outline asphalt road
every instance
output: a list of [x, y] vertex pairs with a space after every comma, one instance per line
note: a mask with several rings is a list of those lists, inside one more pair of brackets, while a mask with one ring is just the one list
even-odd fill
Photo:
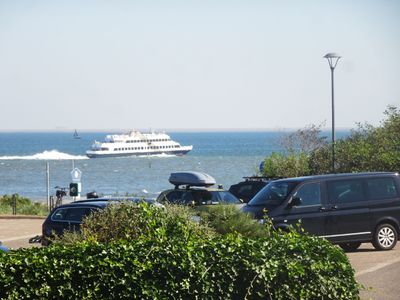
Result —
[[376, 251], [371, 244], [364, 244], [355, 252], [347, 254], [352, 265], [356, 272], [356, 280], [366, 288], [361, 291], [361, 299], [400, 299], [400, 243], [399, 243], [393, 250], [387, 251]]
[[[361, 299], [400, 299], [400, 240], [398, 244], [393, 250], [387, 251], [376, 251], [371, 244], [363, 244], [358, 251], [351, 253], [347, 253], [350, 261], [356, 273], [356, 280], [366, 288], [361, 291]], [[41, 246], [38, 244], [29, 244], [28, 239], [41, 232], [41, 226], [44, 219], [4, 219], [0, 218], [0, 240], [6, 246], [13, 249], [24, 247], [36, 247]]]

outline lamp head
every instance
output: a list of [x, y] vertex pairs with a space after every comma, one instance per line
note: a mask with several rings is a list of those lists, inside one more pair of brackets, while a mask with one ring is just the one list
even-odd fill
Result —
[[328, 59], [329, 58], [341, 58], [341, 56], [339, 54], [335, 53], [327, 53], [327, 54], [323, 57]]
[[324, 56], [328, 61], [330, 68], [333, 69], [335, 68], [338, 62], [341, 57], [339, 54], [335, 53], [331, 52], [333, 53], [328, 53]]

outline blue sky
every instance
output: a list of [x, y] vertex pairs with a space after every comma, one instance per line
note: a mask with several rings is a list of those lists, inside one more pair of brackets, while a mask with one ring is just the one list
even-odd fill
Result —
[[400, 1], [189, 1], [0, 1], [0, 96], [2, 116], [0, 120], [0, 130], [41, 130], [154, 128], [159, 129], [272, 129], [297, 128], [324, 122], [329, 130], [331, 121], [330, 76], [328, 64], [322, 57], [328, 52], [339, 52], [343, 57], [335, 70], [335, 84], [336, 126], [340, 128], [354, 127], [356, 122], [367, 122], [377, 125], [383, 117], [383, 112], [387, 105], [400, 105]]

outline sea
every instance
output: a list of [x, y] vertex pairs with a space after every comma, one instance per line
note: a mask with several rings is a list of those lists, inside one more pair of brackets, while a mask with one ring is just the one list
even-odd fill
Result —
[[[244, 176], [254, 175], [259, 169], [260, 164], [269, 154], [283, 150], [280, 143], [283, 136], [289, 133], [284, 131], [258, 131], [256, 132], [168, 132], [171, 138], [183, 145], [193, 145], [193, 150], [184, 156], [161, 155], [157, 156], [139, 157], [87, 158], [85, 154], [95, 140], [102, 141], [107, 134], [118, 134], [118, 132], [79, 132], [81, 139], [73, 139], [73, 132], [0, 132], [0, 195], [16, 193], [36, 201], [46, 201], [47, 193], [46, 165], [49, 164], [50, 195], [54, 195], [57, 187], [68, 187], [72, 179], [71, 170], [77, 167], [81, 172], [82, 196], [95, 190], [99, 195], [111, 195], [116, 196], [133, 195], [147, 197], [156, 197], [161, 191], [174, 187], [167, 181], [171, 172], [186, 171], [199, 171], [208, 173], [215, 178], [217, 183], [227, 189], [233, 184], [240, 182]], [[346, 132], [339, 133], [342, 137]]]

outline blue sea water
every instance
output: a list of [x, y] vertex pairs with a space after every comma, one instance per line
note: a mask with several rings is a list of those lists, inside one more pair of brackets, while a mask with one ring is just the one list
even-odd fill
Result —
[[32, 199], [46, 200], [46, 162], [49, 162], [51, 195], [55, 193], [54, 186], [68, 186], [71, 181], [71, 172], [73, 165], [82, 171], [82, 195], [94, 190], [98, 193], [106, 195], [117, 194], [123, 195], [126, 193], [154, 197], [161, 191], [173, 187], [168, 181], [169, 173], [177, 171], [202, 171], [211, 175], [226, 188], [235, 183], [241, 181], [242, 177], [252, 175], [256, 172], [261, 161], [269, 154], [274, 151], [282, 151], [279, 141], [285, 132], [168, 132], [172, 139], [177, 141], [183, 145], [193, 145], [193, 150], [184, 156], [101, 158], [87, 159], [85, 152], [95, 140], [102, 141], [108, 132], [86, 132], [80, 133], [81, 139], [72, 139], [72, 133], [36, 132], [13, 132], [8, 133], [2, 132], [0, 136], [0, 195], [17, 193]]

